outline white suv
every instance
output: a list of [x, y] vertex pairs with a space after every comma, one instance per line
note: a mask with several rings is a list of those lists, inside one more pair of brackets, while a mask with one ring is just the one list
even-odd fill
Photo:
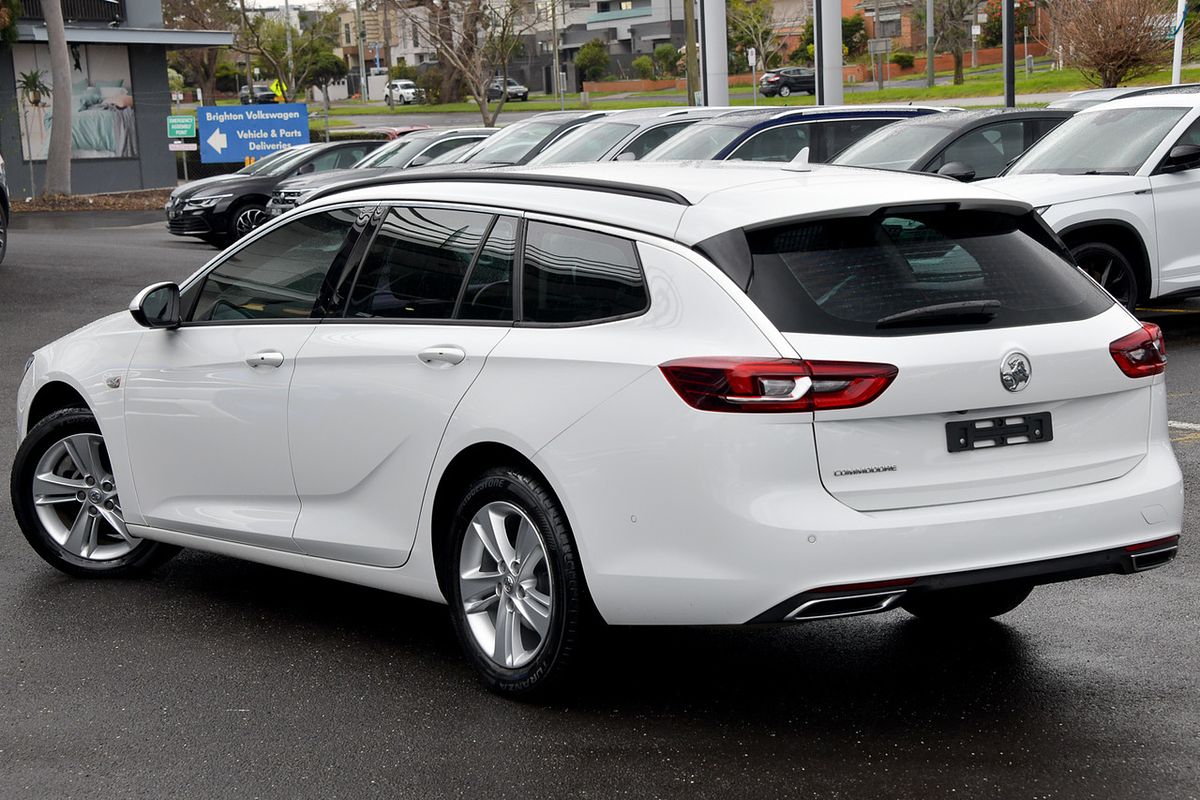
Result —
[[1030, 202], [1070, 248], [1078, 264], [1128, 307], [1160, 296], [1200, 293], [1200, 129], [1200, 93], [1183, 91], [1119, 100], [1085, 109], [1047, 135], [1022, 156], [1005, 175], [988, 183], [993, 188]]
[[385, 100], [390, 105], [394, 105], [397, 101], [406, 106], [418, 101], [421, 91], [413, 81], [408, 79], [397, 79], [389, 82], [385, 89]]
[[183, 283], [149, 286], [130, 306], [35, 352], [18, 389], [19, 450], [11, 476], [15, 513], [30, 543], [48, 562], [73, 575], [118, 576], [145, 570], [188, 546], [448, 603], [466, 654], [493, 688], [513, 694], [543, 690], [561, 678], [593, 624], [737, 624], [811, 620], [904, 608], [917, 615], [963, 623], [1008, 612], [1042, 582], [1151, 569], [1174, 557], [1181, 526], [1182, 478], [1167, 436], [1163, 341], [1154, 325], [1141, 325], [1080, 271], [1026, 204], [942, 178], [817, 166], [811, 173], [751, 165], [603, 163], [550, 169], [394, 176], [316, 200], [254, 231]]

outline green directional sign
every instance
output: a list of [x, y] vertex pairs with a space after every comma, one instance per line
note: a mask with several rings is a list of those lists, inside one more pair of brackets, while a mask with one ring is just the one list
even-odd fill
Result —
[[196, 135], [196, 117], [189, 115], [169, 115], [167, 118], [167, 133], [170, 138], [194, 138]]

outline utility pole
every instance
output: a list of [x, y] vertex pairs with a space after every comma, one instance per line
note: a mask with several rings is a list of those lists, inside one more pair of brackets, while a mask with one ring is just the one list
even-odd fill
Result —
[[843, 73], [840, 0], [816, 0], [814, 7], [814, 54], [817, 71], [816, 76], [816, 104], [821, 105], [840, 105], [843, 101]]
[[1010, 108], [1015, 107], [1015, 15], [1014, 0], [1002, 0], [1003, 23], [1002, 27], [1003, 43], [1003, 65], [1005, 89], [1005, 106]]
[[696, 89], [699, 72], [699, 63], [697, 49], [695, 5], [695, 0], [683, 0], [684, 6], [685, 38], [685, 66], [688, 106], [696, 106]]
[[295, 69], [292, 39], [292, 32], [290, 8], [289, 0], [284, 0], [284, 15], [286, 51], [288, 74], [285, 80], [281, 78], [280, 83], [285, 84], [282, 88], [285, 99], [291, 99], [290, 92], [293, 91], [292, 83], [294, 83]]
[[927, 82], [929, 87], [935, 87], [935, 71], [934, 56], [935, 41], [934, 18], [934, 0], [927, 0], [926, 5], [926, 33], [927, 47], [926, 51], [927, 59]]
[[355, 17], [357, 44], [357, 55], [359, 64], [360, 88], [360, 98], [364, 104], [369, 100], [365, 57], [366, 33], [362, 18], [362, 7], [361, 0], [355, 0]]
[[385, 56], [384, 60], [386, 66], [389, 70], [389, 81], [390, 79], [390, 69], [392, 65], [392, 58], [391, 49], [392, 45], [391, 38], [391, 30], [388, 12], [388, 8], [391, 3], [385, 0], [381, 3], [382, 11], [383, 41], [384, 52]]

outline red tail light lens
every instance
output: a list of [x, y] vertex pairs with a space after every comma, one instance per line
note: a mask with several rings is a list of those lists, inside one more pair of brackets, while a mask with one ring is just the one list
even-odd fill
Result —
[[698, 410], [760, 413], [796, 412], [852, 408], [870, 403], [884, 391], [897, 375], [897, 368], [888, 364], [780, 359], [768, 360], [723, 357], [681, 359], [663, 364], [660, 368], [667, 380], [685, 402]]
[[1142, 323], [1142, 329], [1110, 343], [1110, 352], [1114, 360], [1123, 373], [1132, 378], [1152, 376], [1164, 372], [1166, 363], [1166, 353], [1165, 342], [1160, 328], [1152, 323]]

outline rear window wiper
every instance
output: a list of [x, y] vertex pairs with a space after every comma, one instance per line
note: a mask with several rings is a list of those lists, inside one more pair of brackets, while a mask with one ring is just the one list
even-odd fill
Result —
[[1000, 301], [992, 299], [976, 300], [936, 304], [907, 310], [886, 316], [876, 321], [876, 329], [894, 327], [964, 323], [983, 323], [993, 318], [1001, 305]]

